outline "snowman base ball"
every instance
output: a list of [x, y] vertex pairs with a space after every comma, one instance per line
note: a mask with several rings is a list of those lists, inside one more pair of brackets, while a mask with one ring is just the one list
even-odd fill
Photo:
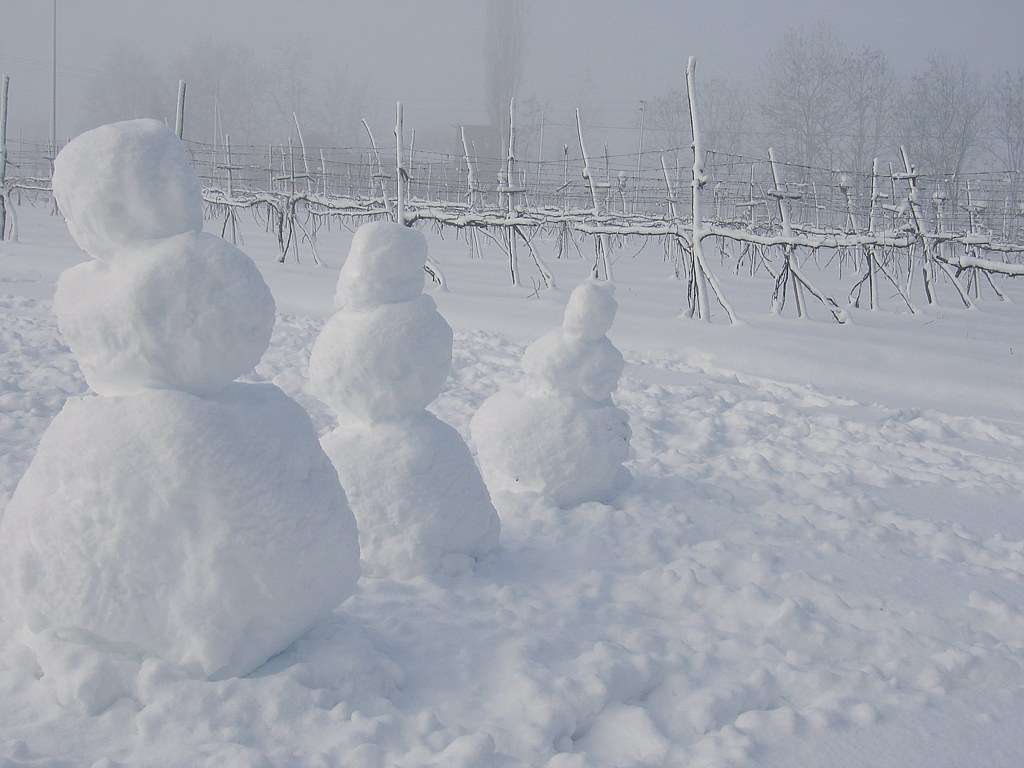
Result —
[[235, 383], [210, 399], [172, 390], [149, 390], [129, 397], [77, 397], [69, 399], [43, 437], [33, 461], [17, 487], [0, 524], [0, 589], [4, 590], [0, 614], [21, 617], [32, 631], [66, 630], [91, 636], [99, 643], [157, 656], [215, 679], [246, 674], [286, 647], [353, 593], [360, 572], [356, 525], [331, 463], [322, 450], [307, 414], [273, 385]]
[[406, 577], [440, 571], [493, 550], [498, 544], [500, 521], [468, 448], [457, 431], [428, 412], [422, 412], [398, 421], [340, 427], [323, 438], [323, 447], [332, 460], [357, 517], [364, 571], [369, 575]]
[[487, 485], [492, 492], [533, 493], [547, 497], [559, 507], [568, 508], [589, 501], [605, 502], [614, 499], [631, 481], [631, 476], [622, 464], [629, 458], [631, 433], [626, 413], [609, 402], [596, 403], [588, 399], [545, 393], [536, 396], [516, 389], [506, 389], [486, 400], [472, 419], [471, 430]]

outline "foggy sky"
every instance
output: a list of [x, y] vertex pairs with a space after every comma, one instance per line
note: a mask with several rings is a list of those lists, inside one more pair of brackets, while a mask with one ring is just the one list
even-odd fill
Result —
[[[852, 3], [839, 0], [705, 0], [701, 2], [658, 0], [528, 0], [525, 63], [520, 94], [547, 100], [570, 115], [573, 102], [586, 89], [605, 122], [628, 125], [635, 121], [637, 102], [679, 86], [687, 55], [697, 55], [702, 76], [757, 77], [766, 53], [788, 26], [827, 19], [852, 48], [869, 45], [885, 50], [900, 74], [913, 72], [933, 50], [965, 57], [982, 73], [1024, 66], [1024, 47], [1018, 39], [1024, 26], [1023, 0], [861, 0]], [[427, 125], [483, 122], [485, 118], [483, 88], [484, 4], [467, 0], [329, 2], [325, 0], [59, 0], [58, 135], [61, 139], [83, 130], [82, 93], [112, 46], [123, 40], [135, 41], [158, 62], [169, 61], [198, 38], [243, 43], [269, 58], [284, 46], [306, 47], [313, 64], [333, 67], [340, 63], [371, 84], [369, 100], [380, 108], [403, 99], [408, 120]], [[44, 139], [48, 133], [50, 0], [4, 0], [0, 6], [0, 70], [12, 76], [10, 125], [11, 135]]]

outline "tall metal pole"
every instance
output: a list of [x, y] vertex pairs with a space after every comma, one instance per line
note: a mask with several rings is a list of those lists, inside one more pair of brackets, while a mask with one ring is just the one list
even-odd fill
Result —
[[[56, 116], [57, 104], [57, 97], [56, 93], [57, 83], [57, 0], [52, 0], [51, 57], [51, 102], [50, 125], [50, 149], [49, 153], [51, 176], [51, 188], [57, 152]], [[55, 215], [59, 212], [55, 195], [51, 196], [50, 214]]]
[[57, 0], [52, 0], [52, 26], [51, 49], [51, 102], [50, 125], [50, 136], [51, 154], [55, 156], [57, 145], [56, 121], [57, 107], [57, 5]]

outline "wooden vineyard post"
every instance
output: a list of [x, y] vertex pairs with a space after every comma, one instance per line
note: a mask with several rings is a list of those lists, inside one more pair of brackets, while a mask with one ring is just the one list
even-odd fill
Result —
[[180, 140], [183, 137], [186, 91], [186, 82], [183, 80], [179, 80], [176, 108], [175, 133]]

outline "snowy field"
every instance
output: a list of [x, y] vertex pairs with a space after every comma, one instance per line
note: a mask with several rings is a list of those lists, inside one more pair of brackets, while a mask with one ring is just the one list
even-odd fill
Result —
[[[630, 415], [634, 484], [612, 505], [589, 503], [563, 512], [539, 501], [496, 495], [502, 545], [470, 571], [404, 581], [366, 577], [334, 616], [248, 677], [214, 682], [188, 678], [166, 663], [89, 652], [53, 654], [45, 671], [0, 616], [0, 766], [301, 766], [390, 767], [867, 766], [1016, 768], [1024, 757], [1024, 283], [1006, 286], [1015, 303], [984, 302], [974, 313], [957, 309], [947, 286], [943, 308], [912, 318], [894, 311], [852, 311], [852, 325], [839, 328], [820, 313], [810, 323], [768, 317], [769, 280], [732, 276], [712, 259], [745, 324], [736, 328], [678, 320], [682, 291], [654, 246], [635, 256], [630, 245], [616, 263], [620, 311], [611, 335], [628, 362], [616, 401]], [[57, 218], [23, 207], [20, 245], [0, 242], [0, 509], [6, 503], [65, 398], [87, 388], [58, 332], [50, 304], [58, 273], [84, 259]], [[431, 256], [444, 266], [452, 292], [433, 295], [456, 332], [453, 375], [431, 410], [469, 438], [469, 419], [487, 397], [518, 378], [524, 345], [557, 325], [569, 290], [587, 275], [587, 263], [550, 260], [561, 289], [537, 298], [509, 286], [498, 254], [472, 261], [463, 243], [430, 236]], [[247, 221], [243, 247], [255, 260], [274, 293], [279, 313], [270, 348], [251, 379], [273, 381], [308, 409], [321, 435], [335, 427], [331, 410], [306, 392], [309, 352], [327, 316], [349, 232], [323, 233], [320, 250], [328, 266], [277, 264], [274, 239]]]

